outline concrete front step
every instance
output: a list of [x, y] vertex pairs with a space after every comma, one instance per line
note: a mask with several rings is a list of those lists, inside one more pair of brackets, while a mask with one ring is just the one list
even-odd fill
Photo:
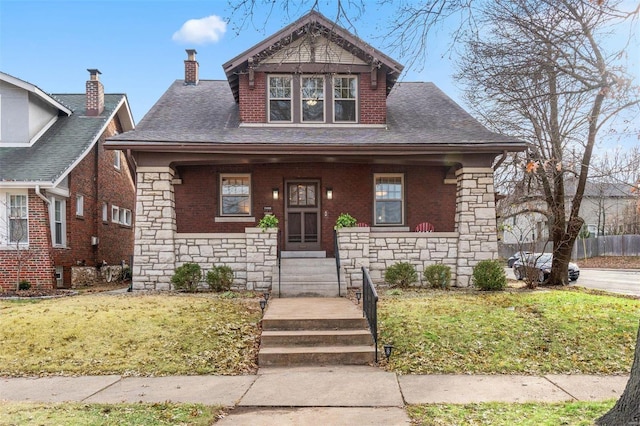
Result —
[[318, 347], [314, 346], [310, 347], [301, 346], [295, 347], [272, 347], [261, 348], [259, 354], [259, 367], [281, 366], [320, 365], [361, 365], [370, 364], [375, 361], [375, 350], [373, 345], [352, 345], [350, 346], [322, 346]]
[[261, 347], [294, 346], [317, 346], [324, 345], [328, 346], [349, 345], [372, 345], [372, 335], [367, 329], [358, 329], [356, 330], [268, 330], [262, 332], [261, 341]]
[[262, 335], [259, 353], [259, 367], [272, 366], [333, 365], [360, 365], [373, 363], [375, 359], [375, 350], [367, 322], [358, 306], [348, 299], [342, 298], [274, 298], [269, 300], [269, 304], [262, 321]]

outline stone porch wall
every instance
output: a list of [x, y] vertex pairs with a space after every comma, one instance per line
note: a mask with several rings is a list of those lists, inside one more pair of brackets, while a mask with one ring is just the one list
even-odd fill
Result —
[[456, 283], [456, 266], [458, 243], [458, 233], [448, 232], [420, 233], [412, 232], [396, 232], [390, 233], [370, 232], [370, 228], [344, 228], [338, 231], [338, 239], [340, 247], [340, 259], [346, 282], [348, 287], [360, 287], [362, 283], [362, 277], [361, 266], [368, 267], [372, 280], [377, 284], [384, 283], [384, 272], [390, 266], [398, 262], [408, 262], [415, 266], [421, 283], [424, 269], [429, 265], [440, 263], [450, 266], [452, 273], [452, 283]]

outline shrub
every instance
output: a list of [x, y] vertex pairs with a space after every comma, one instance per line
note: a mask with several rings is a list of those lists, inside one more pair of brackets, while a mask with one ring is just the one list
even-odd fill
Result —
[[427, 266], [424, 271], [424, 278], [427, 283], [433, 288], [446, 289], [450, 289], [451, 273], [451, 269], [449, 266], [442, 264], [432, 264], [434, 265]]
[[210, 289], [217, 292], [229, 291], [233, 283], [234, 277], [233, 271], [230, 266], [222, 265], [220, 266], [214, 266], [211, 270], [207, 272], [206, 276], [206, 280], [209, 285]]
[[171, 281], [174, 285], [176, 289], [181, 290], [183, 289], [189, 292], [195, 292], [202, 277], [201, 267], [197, 264], [193, 263], [186, 263], [178, 268], [177, 267], [174, 274], [171, 278]]
[[473, 284], [481, 290], [489, 291], [496, 290], [504, 290], [508, 284], [503, 266], [498, 260], [482, 260], [473, 269]]
[[400, 287], [402, 288], [407, 287], [414, 283], [418, 280], [418, 276], [415, 267], [409, 263], [405, 262], [399, 262], [386, 269], [385, 273], [385, 281], [392, 287]]
[[270, 228], [277, 228], [279, 223], [279, 221], [276, 216], [270, 213], [267, 214], [262, 217], [257, 226], [261, 228], [263, 232]]
[[31, 287], [31, 285], [29, 281], [25, 280], [21, 280], [19, 283], [18, 288], [20, 290], [29, 290]]
[[344, 227], [354, 227], [358, 221], [348, 213], [341, 213], [337, 219], [335, 225], [335, 229], [340, 229]]

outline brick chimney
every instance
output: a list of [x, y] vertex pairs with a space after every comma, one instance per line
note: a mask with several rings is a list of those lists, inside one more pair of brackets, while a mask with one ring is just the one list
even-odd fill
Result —
[[97, 69], [87, 69], [90, 74], [90, 78], [86, 83], [86, 116], [96, 116], [102, 113], [104, 109], [104, 86], [99, 80], [99, 75], [101, 72]]
[[184, 80], [186, 85], [197, 85], [199, 81], [199, 65], [195, 58], [197, 53], [195, 49], [186, 49], [188, 59], [184, 61], [185, 65], [185, 76]]

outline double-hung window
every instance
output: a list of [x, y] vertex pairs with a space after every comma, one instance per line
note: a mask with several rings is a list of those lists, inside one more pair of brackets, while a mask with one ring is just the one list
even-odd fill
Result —
[[302, 77], [301, 82], [302, 122], [324, 122], [324, 78], [315, 76], [313, 77]]
[[269, 76], [268, 81], [268, 86], [269, 101], [268, 105], [269, 109], [268, 113], [270, 122], [292, 122], [292, 77], [287, 75], [288, 76]]
[[220, 194], [221, 216], [249, 216], [251, 213], [251, 180], [249, 174], [222, 174], [220, 180]]
[[375, 225], [402, 225], [404, 216], [404, 178], [402, 174], [374, 174], [375, 214]]
[[66, 202], [64, 199], [53, 197], [51, 205], [52, 210], [51, 215], [52, 237], [53, 245], [58, 247], [66, 245]]
[[333, 78], [334, 98], [334, 122], [357, 122], [357, 117], [356, 113], [357, 109], [357, 78], [354, 76], [339, 76]]
[[12, 195], [8, 195], [9, 201], [8, 205], [9, 243], [28, 243], [28, 218], [27, 195]]
[[83, 216], [84, 214], [84, 196], [78, 194], [76, 197], [76, 216]]
[[118, 170], [122, 169], [121, 168], [121, 151], [119, 150], [114, 150], [114, 168]]

